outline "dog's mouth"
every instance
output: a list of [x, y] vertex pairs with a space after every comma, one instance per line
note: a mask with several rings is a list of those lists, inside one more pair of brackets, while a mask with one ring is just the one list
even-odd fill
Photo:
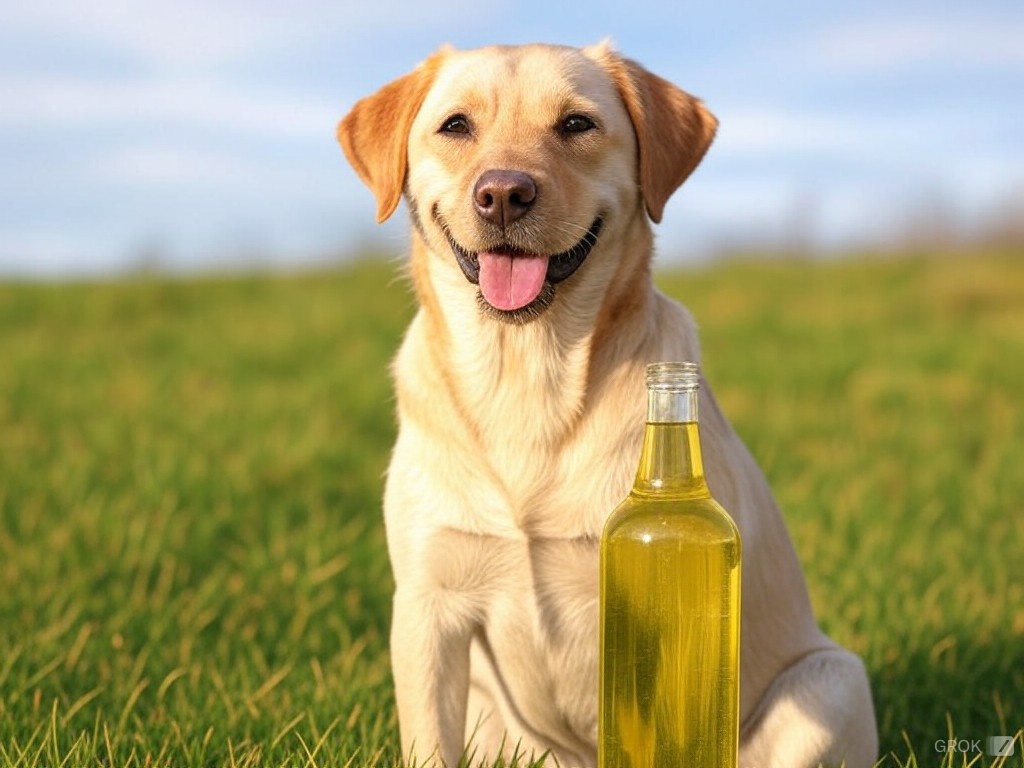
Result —
[[553, 255], [533, 254], [516, 248], [510, 244], [504, 243], [484, 251], [472, 252], [459, 245], [442, 221], [442, 227], [458, 263], [468, 281], [480, 287], [479, 304], [488, 314], [506, 321], [520, 323], [533, 319], [552, 303], [555, 292], [554, 286], [570, 277], [580, 268], [598, 240], [603, 224], [602, 216], [598, 216], [582, 238], [568, 250]]

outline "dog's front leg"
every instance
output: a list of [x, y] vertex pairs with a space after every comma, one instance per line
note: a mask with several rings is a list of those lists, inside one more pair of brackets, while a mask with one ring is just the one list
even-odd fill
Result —
[[449, 768], [457, 766], [463, 750], [469, 679], [469, 651], [473, 625], [453, 604], [453, 595], [443, 588], [427, 589], [407, 589], [400, 585], [395, 594], [391, 635], [392, 664], [404, 757], [419, 768], [440, 765], [438, 758]]

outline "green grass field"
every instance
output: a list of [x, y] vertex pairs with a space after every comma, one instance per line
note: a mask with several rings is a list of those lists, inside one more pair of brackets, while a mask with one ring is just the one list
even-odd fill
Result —
[[[400, 758], [386, 647], [391, 585], [380, 513], [382, 478], [395, 428], [386, 367], [414, 306], [393, 265], [368, 264], [318, 275], [181, 280], [143, 279], [112, 284], [0, 285], [0, 766], [393, 766]], [[702, 325], [706, 369], [727, 412], [761, 463], [787, 516], [821, 622], [829, 633], [864, 657], [872, 678], [885, 766], [1024, 766], [1024, 340], [1024, 253], [943, 259], [735, 262], [661, 276], [662, 287], [688, 304]], [[1016, 756], [1007, 760], [935, 750], [938, 739], [979, 740], [1017, 733]]]

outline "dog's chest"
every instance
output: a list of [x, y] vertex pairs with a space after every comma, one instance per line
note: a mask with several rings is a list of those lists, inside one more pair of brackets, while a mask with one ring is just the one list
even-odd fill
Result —
[[497, 672], [516, 705], [534, 730], [566, 729], [569, 733], [549, 735], [558, 743], [570, 738], [589, 740], [596, 725], [599, 590], [598, 541], [590, 538], [571, 540], [536, 540], [528, 544], [526, 555], [531, 589], [527, 601], [510, 591], [496, 604], [509, 609], [496, 611], [486, 630], [493, 651]]
[[472, 671], [473, 680], [494, 699], [507, 699], [533, 732], [543, 733], [556, 743], [590, 739], [596, 726], [597, 666], [598, 642], [599, 539], [588, 536], [568, 539], [546, 538], [517, 539], [444, 531], [435, 540], [437, 551], [448, 553], [435, 563], [443, 570], [456, 552], [473, 558], [475, 568], [461, 573], [462, 598], [476, 605], [482, 619], [477, 640], [483, 653], [476, 654]]
[[588, 422], [574, 438], [555, 450], [547, 450], [511, 439], [495, 441], [488, 446], [481, 458], [488, 471], [478, 487], [491, 486], [501, 499], [502, 515], [515, 529], [531, 539], [556, 539], [599, 538], [606, 518], [628, 492], [634, 475], [639, 448], [640, 430], [606, 419], [602, 424]]

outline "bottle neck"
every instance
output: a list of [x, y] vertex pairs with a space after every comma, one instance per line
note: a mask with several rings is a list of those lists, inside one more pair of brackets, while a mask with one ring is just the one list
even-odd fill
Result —
[[703, 498], [711, 496], [704, 475], [697, 416], [698, 392], [694, 389], [686, 391], [675, 391], [653, 388], [648, 390], [648, 411], [641, 456], [633, 488], [634, 493], [645, 495], [668, 495], [689, 498]]
[[647, 423], [686, 423], [698, 421], [698, 389], [673, 390], [649, 386], [648, 392]]

